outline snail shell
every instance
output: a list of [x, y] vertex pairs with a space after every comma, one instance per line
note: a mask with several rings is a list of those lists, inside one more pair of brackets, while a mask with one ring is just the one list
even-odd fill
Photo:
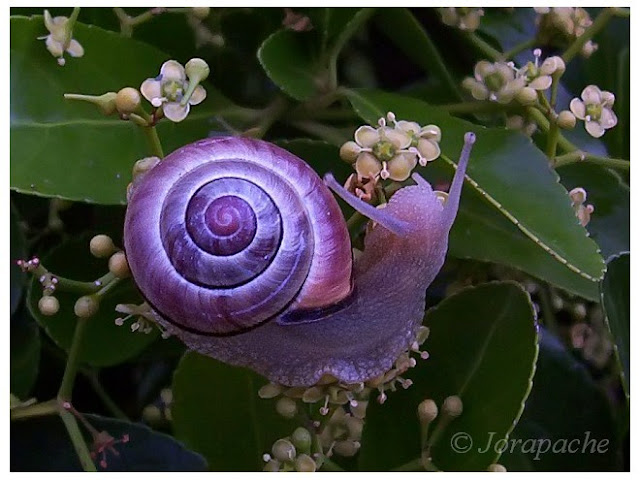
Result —
[[348, 383], [362, 382], [385, 372], [414, 339], [424, 314], [425, 292], [444, 262], [449, 230], [455, 217], [472, 139], [469, 135], [445, 207], [424, 179], [414, 175], [417, 185], [401, 188], [381, 211], [348, 194], [329, 174], [324, 180], [338, 195], [378, 224], [366, 237], [364, 254], [353, 265], [347, 228], [335, 198], [315, 172], [302, 160], [275, 145], [256, 139], [229, 137], [202, 140], [174, 151], [136, 183], [130, 196], [125, 223], [124, 242], [131, 271], [140, 290], [157, 315], [158, 322], [193, 349], [231, 364], [247, 366], [284, 385], [311, 385], [326, 373]]

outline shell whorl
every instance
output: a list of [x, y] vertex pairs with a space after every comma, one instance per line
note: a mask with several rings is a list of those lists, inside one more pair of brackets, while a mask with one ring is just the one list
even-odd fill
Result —
[[313, 170], [304, 162], [285, 150], [260, 140], [226, 137], [196, 142], [173, 152], [135, 184], [130, 200], [125, 221], [125, 247], [132, 272], [143, 295], [165, 318], [187, 330], [202, 334], [225, 335], [247, 330], [287, 311], [331, 305], [346, 297], [351, 289], [351, 249], [347, 229], [336, 201]]

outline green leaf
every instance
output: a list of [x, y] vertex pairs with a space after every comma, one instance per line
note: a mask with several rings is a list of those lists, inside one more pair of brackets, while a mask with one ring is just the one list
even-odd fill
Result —
[[26, 249], [26, 242], [23, 233], [19, 224], [19, 219], [18, 214], [13, 205], [10, 205], [10, 315], [14, 314], [20, 302], [24, 288], [26, 276], [17, 264], [17, 261], [25, 258], [27, 254]]
[[590, 221], [586, 227], [590, 235], [599, 246], [603, 257], [607, 258], [615, 253], [630, 250], [630, 193], [629, 186], [622, 181], [618, 173], [600, 166], [583, 163], [564, 166], [558, 170], [562, 183], [569, 191], [576, 187], [582, 187], [588, 192], [587, 204], [593, 204], [595, 208]]
[[397, 47], [401, 49], [403, 53], [428, 74], [437, 76], [446, 89], [446, 96], [440, 97], [439, 101], [444, 102], [448, 99], [458, 100], [462, 99], [457, 82], [452, 75], [443, 60], [436, 46], [426, 30], [407, 8], [384, 8], [377, 16], [377, 25]]
[[[608, 471], [616, 469], [617, 439], [613, 417], [606, 394], [593, 380], [586, 368], [575, 360], [560, 342], [547, 331], [541, 328], [540, 337], [540, 351], [532, 390], [527, 400], [523, 415], [510, 438], [509, 446], [499, 460], [508, 470], [563, 471]], [[572, 448], [579, 447], [574, 453], [568, 453], [568, 446], [572, 440]]]
[[607, 271], [601, 285], [602, 305], [606, 315], [606, 322], [614, 340], [617, 359], [621, 367], [622, 382], [626, 394], [629, 398], [630, 372], [630, 253], [626, 252], [610, 257], [607, 261]]
[[12, 315], [10, 322], [10, 390], [13, 394], [23, 400], [27, 399], [37, 378], [39, 369], [41, 340], [38, 326], [33, 320], [25, 309], [21, 308], [16, 314]]
[[229, 366], [211, 358], [190, 351], [183, 357], [174, 374], [172, 415], [175, 436], [207, 459], [210, 469], [216, 471], [261, 471], [264, 465], [262, 454], [269, 452], [274, 441], [291, 433], [296, 425], [277, 416], [273, 401], [259, 398], [257, 394], [259, 388], [268, 381], [248, 370]]
[[297, 100], [305, 100], [314, 96], [317, 90], [319, 77], [317, 71], [315, 47], [315, 34], [311, 32], [296, 32], [289, 30], [281, 30], [274, 33], [263, 42], [258, 51], [258, 58], [266, 73], [273, 82], [286, 93]]
[[[81, 362], [96, 366], [106, 366], [118, 364], [136, 356], [159, 336], [156, 328], [151, 334], [134, 333], [129, 329], [130, 322], [120, 327], [114, 324], [115, 319], [124, 315], [115, 311], [115, 306], [120, 303], [131, 303], [140, 304], [142, 300], [131, 280], [126, 280], [118, 286], [102, 301], [98, 312], [88, 323], [79, 357]], [[41, 263], [50, 271], [61, 276], [83, 281], [93, 281], [107, 272], [107, 259], [95, 259], [89, 255], [88, 246], [91, 236], [81, 236], [52, 249], [49, 254], [41, 258]], [[42, 295], [42, 287], [36, 278], [32, 278], [27, 295], [27, 304], [32, 315], [56, 344], [65, 350], [69, 350], [77, 321], [72, 309], [80, 294], [57, 291], [55, 295], [60, 304], [60, 310], [56, 315], [48, 317], [41, 314], [38, 308], [38, 302]], [[79, 252], [87, 252], [81, 259]]]
[[[497, 282], [466, 289], [448, 298], [427, 313], [424, 324], [430, 328], [430, 335], [424, 347], [429, 353], [429, 358], [407, 373], [414, 383], [408, 390], [391, 393], [384, 405], [370, 402], [363, 434], [359, 466], [364, 470], [387, 470], [420, 457], [420, 431], [417, 416], [417, 405], [423, 400], [431, 398], [440, 406], [445, 398], [457, 394], [463, 401], [463, 413], [444, 429], [431, 452], [434, 464], [442, 470], [484, 470], [498, 459], [499, 454], [490, 449], [485, 452], [478, 451], [478, 447], [486, 445], [491, 437], [492, 443], [507, 437], [518, 420], [530, 389], [537, 355], [537, 329], [534, 310], [528, 295], [519, 285], [511, 282]], [[466, 453], [457, 453], [451, 448], [456, 434], [469, 436], [474, 446]]]
[[[540, 248], [565, 267], [567, 276], [578, 275], [594, 282], [602, 277], [604, 269], [604, 261], [598, 253], [596, 243], [588, 237], [585, 229], [580, 226], [570, 205], [570, 200], [566, 191], [558, 182], [560, 177], [549, 167], [546, 157], [523, 135], [497, 128], [484, 128], [451, 116], [440, 109], [415, 99], [378, 91], [350, 91], [346, 94], [359, 115], [369, 123], [375, 124], [376, 119], [393, 110], [398, 118], [417, 121], [422, 124], [437, 124], [443, 131], [441, 146], [443, 154], [450, 158], [458, 159], [465, 131], [474, 131], [477, 138], [467, 172], [467, 182], [462, 201], [464, 205], [476, 200], [467, 196], [466, 192], [473, 190], [483, 196], [484, 200], [520, 229], [532, 242], [532, 247]], [[431, 180], [436, 170], [441, 175], [447, 171], [449, 180], [453, 174], [452, 162], [444, 158], [419, 171]], [[545, 273], [544, 279], [556, 284], [556, 280]], [[525, 271], [538, 270], [529, 264]], [[502, 263], [508, 263], [508, 256]]]
[[[85, 418], [97, 431], [105, 431], [117, 440], [121, 440], [124, 435], [128, 435], [129, 439], [126, 443], [120, 442], [114, 445], [115, 453], [109, 449], [105, 449], [107, 468], [103, 468], [99, 465], [100, 455], [95, 463], [98, 471], [206, 471], [206, 462], [203, 457], [187, 449], [180, 443], [168, 435], [156, 432], [142, 424], [107, 418], [96, 415], [86, 414]], [[14, 422], [11, 428], [11, 471], [82, 471], [79, 461], [62, 421], [56, 416], [52, 416]], [[89, 449], [93, 440], [87, 432], [83, 430]]]
[[[169, 57], [155, 48], [143, 43], [97, 27], [76, 23], [73, 36], [86, 48], [83, 58], [70, 58], [64, 67], [60, 67], [38, 38], [47, 33], [41, 16], [29, 17], [11, 17], [11, 53], [10, 57], [11, 85], [10, 100], [11, 108], [10, 183], [12, 189], [25, 193], [103, 204], [124, 204], [132, 166], [139, 159], [150, 154], [143, 131], [133, 123], [120, 120], [116, 115], [105, 118], [95, 106], [82, 102], [63, 99], [64, 93], [101, 94], [128, 86], [139, 87], [146, 78], [157, 76], [161, 66]], [[209, 120], [214, 113], [229, 106], [229, 101], [207, 85], [207, 99], [178, 125], [163, 119], [158, 128], [166, 153], [194, 140], [206, 137], [211, 127]]]

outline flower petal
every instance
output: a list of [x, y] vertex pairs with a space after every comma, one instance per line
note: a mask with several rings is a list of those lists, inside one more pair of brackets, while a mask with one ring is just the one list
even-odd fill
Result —
[[375, 177], [379, 174], [382, 168], [382, 165], [380, 161], [378, 161], [376, 157], [370, 153], [366, 152], [363, 152], [359, 154], [355, 164], [356, 172], [361, 176], [368, 177], [371, 175]]
[[362, 147], [366, 148], [370, 148], [374, 145], [380, 140], [380, 136], [377, 130], [370, 126], [366, 125], [358, 128], [354, 135], [355, 141]]
[[404, 121], [406, 120], [402, 120], [397, 122], [396, 127], [408, 133], [411, 133], [417, 136], [420, 131], [420, 127], [418, 123], [416, 122]]
[[80, 43], [77, 40], [73, 39], [70, 42], [69, 46], [66, 51], [73, 57], [82, 57], [84, 54], [84, 49]]
[[174, 60], [169, 60], [164, 63], [161, 68], [160, 72], [162, 76], [162, 82], [164, 83], [168, 81], [175, 81], [183, 84], [186, 80], [186, 76], [184, 68], [180, 63]]
[[192, 105], [197, 105], [203, 101], [206, 97], [207, 96], [206, 91], [202, 85], [198, 85], [195, 89], [191, 96], [189, 100], [189, 104]]
[[181, 121], [185, 119], [189, 112], [190, 108], [189, 104], [183, 106], [178, 102], [168, 102], [163, 105], [163, 111], [166, 118], [176, 123]]
[[47, 50], [55, 57], [61, 57], [64, 52], [64, 46], [59, 42], [55, 40], [52, 35], [48, 35], [45, 42]]
[[420, 131], [420, 137], [435, 141], [436, 142], [441, 142], [441, 129], [436, 125], [431, 124], [423, 127]]
[[439, 145], [435, 142], [431, 140], [425, 138], [421, 138], [418, 143], [417, 148], [421, 155], [427, 162], [432, 161], [436, 159], [440, 156], [441, 152]]
[[609, 108], [604, 107], [602, 110], [599, 121], [604, 129], [609, 129], [614, 127], [618, 123], [617, 117], [613, 111]]
[[474, 75], [477, 81], [481, 81], [486, 76], [494, 72], [496, 67], [490, 62], [485, 60], [481, 60], [475, 65], [474, 70]]
[[402, 149], [406, 148], [410, 145], [411, 141], [411, 137], [406, 131], [389, 127], [381, 127], [379, 130], [381, 140], [383, 138], [384, 138], [393, 144], [396, 149]]
[[588, 121], [586, 122], [585, 123], [585, 128], [590, 135], [595, 138], [599, 138], [604, 134], [605, 130], [602, 125], [598, 122], [594, 121]]
[[415, 167], [417, 163], [416, 155], [409, 153], [402, 153], [395, 156], [388, 162], [387, 167], [389, 174], [389, 178], [396, 181], [403, 181], [407, 179]]
[[587, 193], [585, 189], [581, 187], [576, 187], [570, 191], [569, 194], [571, 198], [573, 203], [577, 205], [582, 204], [586, 201], [587, 197]]
[[571, 100], [569, 107], [572, 113], [580, 120], [584, 120], [586, 113], [586, 108], [584, 103], [578, 98], [575, 98]]
[[529, 87], [533, 88], [533, 89], [542, 91], [547, 89], [551, 86], [552, 82], [552, 77], [548, 75], [544, 75], [535, 79], [529, 83]]
[[604, 107], [612, 107], [615, 101], [615, 96], [612, 92], [604, 91], [600, 93], [602, 98], [602, 103]]
[[593, 85], [588, 85], [583, 91], [581, 95], [582, 100], [587, 104], [600, 104], [602, 100], [601, 94], [601, 90], [597, 86]]
[[161, 86], [161, 82], [153, 78], [148, 78], [141, 84], [140, 90], [143, 96], [150, 102], [155, 98], [162, 98]]

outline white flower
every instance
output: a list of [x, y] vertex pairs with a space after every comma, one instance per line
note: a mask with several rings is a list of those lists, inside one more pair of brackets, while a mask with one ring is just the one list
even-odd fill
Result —
[[462, 7], [458, 8], [454, 7], [445, 7], [441, 8], [438, 8], [443, 23], [450, 26], [455, 27], [461, 30], [473, 32], [479, 27], [481, 18], [484, 14], [484, 10], [481, 8], [474, 8]]
[[[174, 60], [169, 60], [162, 65], [159, 76], [155, 78], [148, 78], [142, 83], [140, 90], [144, 97], [156, 108], [162, 108], [165, 117], [174, 122], [180, 122], [188, 115], [191, 105], [196, 105], [202, 102], [206, 97], [206, 91], [202, 85], [197, 84], [189, 96], [190, 80], [193, 82], [195, 79], [188, 79], [183, 66], [178, 62]], [[199, 82], [201, 78], [194, 81]]]
[[463, 81], [462, 85], [471, 92], [471, 95], [478, 100], [489, 100], [498, 102], [504, 104], [511, 102], [518, 92], [525, 87], [526, 79], [522, 76], [517, 76], [512, 63], [498, 62], [492, 63], [483, 59], [474, 66], [474, 77], [468, 77]]
[[84, 54], [84, 50], [81, 44], [76, 40], [72, 38], [72, 32], [69, 28], [69, 18], [63, 16], [51, 17], [49, 10], [44, 10], [44, 20], [45, 26], [50, 33], [49, 35], [38, 38], [45, 40], [46, 47], [52, 55], [58, 59], [58, 62], [61, 66], [65, 64], [65, 60], [63, 56], [65, 51], [73, 57], [82, 57]]
[[340, 149], [340, 155], [344, 160], [355, 163], [355, 168], [358, 173], [359, 177], [377, 177], [399, 181], [405, 181], [419, 162], [423, 166], [440, 156], [440, 148], [438, 144], [442, 135], [439, 127], [432, 125], [421, 127], [417, 122], [396, 121], [394, 114], [390, 112], [387, 117], [395, 126], [388, 126], [384, 117], [380, 119], [378, 128], [367, 126], [362, 126], [356, 130], [354, 137], [355, 141], [346, 142]]
[[575, 97], [570, 103], [570, 111], [579, 119], [585, 121], [585, 128], [590, 135], [596, 138], [601, 137], [607, 129], [614, 127], [617, 123], [617, 118], [612, 109], [615, 99], [615, 95], [607, 91], [601, 91], [596, 85], [589, 85], [583, 91], [581, 95], [581, 100]]

